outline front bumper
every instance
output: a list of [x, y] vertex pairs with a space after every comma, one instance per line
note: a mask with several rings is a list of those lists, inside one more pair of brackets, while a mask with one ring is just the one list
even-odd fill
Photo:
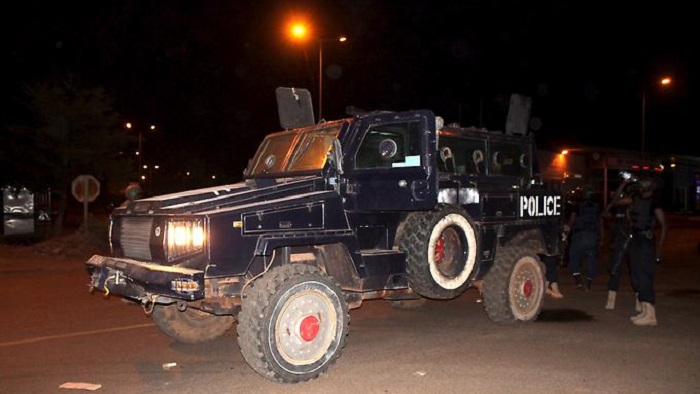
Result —
[[86, 266], [91, 275], [90, 287], [106, 292], [130, 298], [142, 300], [151, 296], [161, 296], [192, 301], [204, 298], [204, 271], [174, 266], [165, 266], [123, 258], [109, 257], [94, 255], [86, 262]]

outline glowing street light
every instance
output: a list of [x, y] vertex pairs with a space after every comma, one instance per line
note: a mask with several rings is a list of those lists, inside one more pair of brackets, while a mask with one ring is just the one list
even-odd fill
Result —
[[308, 34], [308, 30], [305, 24], [301, 23], [295, 23], [291, 26], [290, 30], [290, 34], [296, 39], [305, 39], [307, 34]]
[[297, 41], [305, 41], [309, 39], [313, 39], [319, 43], [319, 63], [318, 86], [318, 120], [322, 120], [323, 87], [323, 44], [326, 42], [340, 42], [342, 43], [347, 41], [347, 37], [342, 35], [334, 38], [320, 38], [312, 37], [309, 26], [304, 23], [299, 22], [291, 24], [289, 31], [291, 37]]

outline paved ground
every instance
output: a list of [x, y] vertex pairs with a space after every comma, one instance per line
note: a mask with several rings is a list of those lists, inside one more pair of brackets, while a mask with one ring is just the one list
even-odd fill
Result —
[[[398, 311], [382, 301], [367, 302], [359, 309], [351, 311], [351, 329], [347, 345], [338, 363], [321, 378], [304, 384], [282, 385], [269, 382], [255, 374], [243, 361], [233, 332], [208, 344], [188, 345], [173, 343], [154, 326], [138, 307], [87, 293], [87, 277], [81, 259], [32, 254], [30, 248], [0, 246], [0, 304], [4, 313], [0, 330], [0, 393], [67, 393], [58, 386], [66, 382], [100, 383], [99, 393], [183, 393], [202, 392], [287, 393], [585, 393], [700, 393], [700, 257], [697, 249], [700, 238], [700, 222], [691, 217], [674, 217], [662, 264], [658, 268], [658, 327], [635, 327], [629, 322], [635, 303], [625, 275], [616, 311], [605, 311], [606, 290], [601, 276], [589, 293], [574, 289], [564, 267], [561, 271], [564, 300], [547, 300], [539, 319], [530, 325], [504, 326], [489, 322], [473, 289], [453, 301], [431, 301], [422, 310]], [[174, 369], [163, 369], [163, 363], [176, 362]]]

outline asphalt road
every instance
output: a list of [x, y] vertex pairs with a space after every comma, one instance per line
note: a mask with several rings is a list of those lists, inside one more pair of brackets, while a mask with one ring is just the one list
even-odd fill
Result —
[[[342, 357], [324, 376], [310, 382], [288, 385], [272, 383], [257, 375], [244, 361], [237, 346], [234, 329], [224, 337], [202, 345], [185, 345], [171, 342], [142, 311], [140, 307], [87, 292], [87, 277], [82, 260], [49, 258], [32, 254], [27, 248], [0, 246], [0, 302], [3, 314], [0, 330], [0, 393], [67, 393], [74, 390], [58, 388], [66, 382], [98, 384], [100, 393], [183, 393], [206, 392], [257, 393], [598, 393], [700, 393], [700, 257], [697, 250], [700, 239], [700, 217], [673, 217], [662, 264], [658, 267], [657, 290], [658, 327], [635, 327], [628, 319], [634, 312], [634, 298], [625, 275], [615, 311], [605, 311], [606, 291], [604, 274], [599, 277], [590, 293], [574, 289], [564, 267], [561, 271], [564, 300], [548, 300], [537, 322], [517, 326], [504, 326], [489, 322], [473, 289], [453, 301], [431, 301], [421, 309], [408, 311], [394, 310], [384, 301], [365, 302], [361, 308], [351, 311], [350, 335]], [[163, 368], [166, 363], [176, 363], [172, 368]]]

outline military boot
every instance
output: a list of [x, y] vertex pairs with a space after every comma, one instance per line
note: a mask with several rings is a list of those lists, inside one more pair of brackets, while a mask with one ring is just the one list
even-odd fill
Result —
[[552, 282], [554, 283], [549, 283], [547, 284], [546, 295], [554, 299], [560, 299], [564, 297], [562, 293], [561, 293], [557, 282]]
[[616, 295], [617, 291], [609, 290], [608, 293], [607, 303], [606, 304], [605, 309], [609, 310], [613, 310], [615, 309]]
[[646, 311], [645, 306], [647, 303], [641, 303], [641, 309], [640, 313], [634, 316], [630, 317], [630, 320], [634, 322], [635, 321], [642, 318], [646, 315]]
[[655, 313], [655, 307], [652, 303], [642, 302], [642, 308], [644, 311], [644, 315], [632, 321], [634, 325], [643, 326], [657, 326], [657, 321]]

